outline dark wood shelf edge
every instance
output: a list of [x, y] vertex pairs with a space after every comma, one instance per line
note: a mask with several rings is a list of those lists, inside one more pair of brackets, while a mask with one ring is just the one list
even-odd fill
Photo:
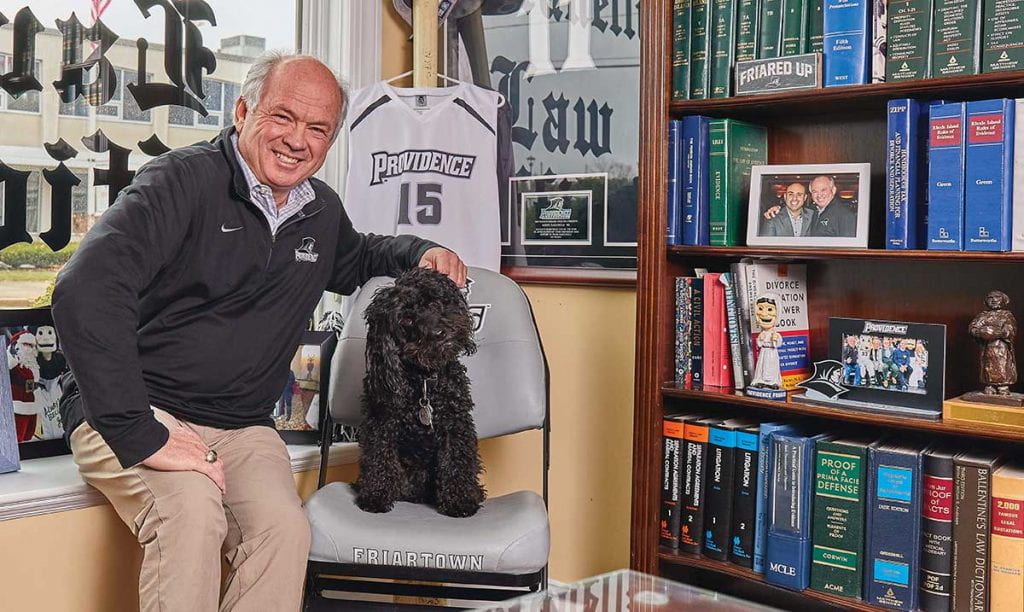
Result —
[[502, 266], [501, 273], [520, 283], [574, 285], [635, 288], [637, 284], [637, 274], [635, 270], [598, 269], [586, 268], [532, 267], [522, 267]]
[[702, 113], [720, 111], [745, 110], [776, 105], [776, 109], [795, 104], [806, 104], [809, 96], [813, 96], [814, 105], [819, 108], [835, 103], [888, 99], [893, 98], [935, 95], [943, 97], [956, 98], [958, 94], [971, 94], [978, 89], [1024, 87], [1024, 71], [992, 73], [967, 76], [937, 78], [888, 83], [877, 83], [839, 87], [824, 87], [819, 89], [801, 90], [760, 95], [695, 100], [673, 101], [669, 103], [669, 110], [673, 113]]
[[762, 257], [792, 259], [859, 259], [882, 260], [931, 261], [951, 262], [956, 261], [970, 261], [1000, 263], [1024, 263], [1024, 252], [937, 251], [931, 250], [846, 249], [836, 248], [801, 248], [728, 246], [668, 246], [667, 251], [670, 256], [679, 257]]
[[690, 390], [669, 386], [662, 386], [663, 397], [668, 397], [720, 403], [768, 410], [780, 413], [804, 415], [866, 424], [878, 427], [887, 426], [916, 431], [929, 431], [951, 435], [1004, 440], [1016, 442], [1024, 442], [1024, 433], [991, 425], [910, 418], [869, 412], [860, 412], [848, 409], [832, 408], [792, 402], [780, 402], [724, 393]]
[[[692, 554], [673, 552], [660, 547], [658, 554], [659, 559], [664, 562], [696, 568], [726, 574], [758, 583], [770, 588], [783, 588], [767, 583], [762, 576], [750, 570], [731, 563], [718, 561]], [[801, 592], [792, 592], [800, 595], [851, 610], [859, 610], [867, 612], [876, 612], [885, 609], [862, 601], [815, 591], [808, 589]]]

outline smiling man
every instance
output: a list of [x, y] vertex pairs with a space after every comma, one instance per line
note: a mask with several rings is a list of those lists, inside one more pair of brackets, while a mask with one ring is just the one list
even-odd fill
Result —
[[[328, 68], [312, 57], [267, 54], [251, 67], [235, 107], [235, 124], [210, 142], [174, 150], [147, 163], [93, 228], [58, 277], [53, 299], [53, 314], [73, 376], [66, 377], [61, 409], [73, 454], [83, 478], [102, 492], [144, 548], [139, 584], [141, 610], [294, 610], [299, 607], [310, 534], [296, 491], [287, 450], [272, 425], [271, 412], [287, 381], [289, 365], [307, 320], [325, 289], [348, 295], [372, 276], [397, 274], [416, 265], [437, 269], [463, 286], [467, 269], [455, 253], [415, 237], [366, 236], [355, 231], [335, 192], [312, 176], [321, 166], [340, 129], [347, 101], [344, 86]], [[220, 553], [231, 567], [222, 591]]]

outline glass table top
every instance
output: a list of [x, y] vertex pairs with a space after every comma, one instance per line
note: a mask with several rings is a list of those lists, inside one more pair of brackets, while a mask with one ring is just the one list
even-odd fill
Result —
[[552, 586], [546, 591], [523, 596], [476, 609], [493, 612], [600, 612], [727, 611], [744, 612], [752, 610], [770, 611], [775, 609], [710, 591], [691, 585], [683, 584], [630, 570], [623, 569], [589, 578], [562, 586]]

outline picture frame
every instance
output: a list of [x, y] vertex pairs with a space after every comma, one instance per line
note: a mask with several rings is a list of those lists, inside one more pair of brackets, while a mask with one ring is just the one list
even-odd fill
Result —
[[871, 165], [867, 163], [828, 164], [756, 165], [751, 168], [751, 180], [747, 216], [747, 246], [782, 246], [794, 248], [868, 248], [868, 224], [870, 212], [870, 177]]
[[319, 441], [326, 419], [322, 398], [328, 397], [331, 359], [337, 343], [337, 335], [332, 331], [305, 331], [289, 366], [289, 376], [285, 387], [275, 404], [272, 416], [277, 432], [287, 444], [314, 444]]
[[3, 371], [10, 385], [19, 455], [21, 460], [70, 454], [59, 412], [59, 404], [62, 393], [59, 383], [60, 375], [67, 371], [67, 365], [49, 307], [26, 309], [0, 309], [0, 339], [3, 343], [7, 363]]

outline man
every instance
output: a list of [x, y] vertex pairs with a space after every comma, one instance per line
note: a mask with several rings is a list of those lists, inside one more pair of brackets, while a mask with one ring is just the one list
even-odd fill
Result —
[[905, 339], [899, 341], [897, 346], [892, 353], [893, 372], [896, 378], [898, 390], [909, 390], [908, 381], [913, 371], [911, 360], [913, 356], [913, 351], [910, 347], [909, 340]]
[[784, 201], [787, 214], [777, 214], [766, 220], [763, 225], [761, 235], [776, 237], [794, 237], [809, 236], [814, 220], [814, 214], [805, 207], [807, 199], [807, 190], [802, 183], [795, 182], [787, 186], [784, 196]]
[[[312, 57], [269, 54], [254, 62], [235, 105], [234, 124], [213, 141], [172, 151], [146, 164], [84, 240], [57, 280], [52, 309], [74, 379], [67, 381], [62, 409], [76, 463], [84, 479], [104, 493], [144, 548], [139, 587], [141, 610], [216, 610], [245, 610], [295, 610], [299, 607], [310, 535], [290, 468], [289, 456], [270, 419], [306, 322], [325, 289], [348, 295], [372, 276], [397, 273], [417, 265], [438, 270], [463, 286], [467, 270], [456, 254], [412, 236], [386, 237], [356, 233], [334, 191], [311, 176], [320, 168], [340, 128], [347, 100], [343, 86], [328, 68]], [[221, 593], [220, 551], [231, 566]]]
[[861, 374], [858, 362], [859, 357], [858, 342], [858, 338], [854, 334], [846, 337], [845, 346], [843, 347], [841, 356], [843, 361], [843, 380], [845, 384], [851, 384], [848, 382], [852, 377], [852, 385], [861, 385]]
[[815, 178], [810, 182], [811, 196], [816, 209], [815, 219], [810, 235], [816, 237], [855, 237], [857, 230], [857, 221], [856, 214], [845, 204], [835, 200], [837, 191], [834, 178], [822, 175]]

